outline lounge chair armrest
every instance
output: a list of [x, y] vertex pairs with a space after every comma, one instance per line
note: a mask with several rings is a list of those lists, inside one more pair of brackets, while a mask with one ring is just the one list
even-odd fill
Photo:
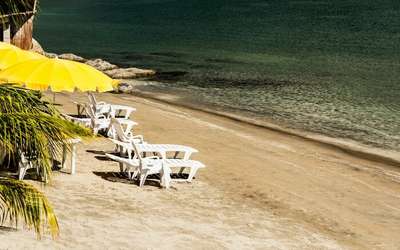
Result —
[[[139, 139], [143, 144], [144, 140], [144, 137], [141, 135], [135, 135], [133, 136], [133, 135], [128, 137], [131, 139]], [[131, 134], [131, 132], [128, 133]]]
[[130, 116], [133, 111], [136, 111], [136, 109], [132, 107], [121, 105], [111, 105], [111, 113], [114, 118], [116, 113], [121, 111], [125, 111], [125, 115], [124, 117], [125, 119], [129, 119]]
[[73, 101], [74, 104], [84, 106], [87, 104], [85, 102], [81, 102]]
[[130, 107], [131, 106], [119, 105], [111, 105], [111, 107], [115, 110], [122, 110], [131, 112], [136, 111], [136, 108]]
[[189, 160], [193, 152], [194, 151], [184, 151], [184, 154], [183, 159], [185, 160]]
[[[118, 123], [121, 123], [121, 125], [126, 125], [126, 126], [129, 130], [133, 128], [133, 126], [139, 125], [138, 124], [138, 123], [132, 120], [127, 119], [123, 118], [124, 119], [119, 118], [115, 118], [120, 122]], [[114, 118], [116, 117], [112, 117]]]
[[145, 157], [141, 159], [150, 160], [160, 160], [160, 157], [156, 156], [148, 156], [150, 157]]
[[183, 146], [180, 150], [174, 152], [180, 152], [184, 153], [183, 159], [185, 160], [189, 160], [191, 156], [193, 153], [197, 153], [199, 151], [191, 147], [187, 146]]
[[75, 118], [67, 114], [61, 113], [60, 115], [65, 119], [71, 121], [73, 121], [73, 118]]
[[74, 101], [73, 102], [76, 106], [77, 107], [77, 111], [78, 115], [81, 115], [86, 112], [86, 109], [87, 103], [82, 102], [78, 102]]
[[96, 118], [97, 119], [107, 119], [107, 117], [103, 114], [99, 114], [101, 115], [97, 115]]
[[115, 144], [122, 147], [127, 149], [131, 149], [132, 147], [131, 143], [127, 142], [124, 142], [110, 138], [108, 139], [113, 142]]

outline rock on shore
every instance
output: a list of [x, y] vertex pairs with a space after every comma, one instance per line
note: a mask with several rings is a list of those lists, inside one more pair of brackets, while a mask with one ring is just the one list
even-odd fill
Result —
[[118, 79], [131, 79], [141, 77], [150, 76], [155, 74], [155, 71], [146, 69], [132, 68], [115, 68], [117, 69], [108, 70], [103, 72], [113, 78]]
[[80, 62], [89, 65], [106, 74], [112, 78], [122, 80], [117, 89], [118, 92], [127, 93], [132, 93], [135, 85], [134, 82], [136, 82], [135, 78], [145, 77], [150, 76], [156, 74], [155, 70], [145, 69], [141, 69], [132, 67], [130, 68], [121, 68], [105, 60], [97, 58], [98, 59], [86, 59], [80, 56], [70, 53], [65, 53], [59, 55], [42, 51], [44, 55], [50, 58], [58, 58]]
[[75, 61], [79, 62], [83, 62], [88, 61], [84, 58], [71, 53], [64, 53], [66, 54], [62, 54], [58, 55], [58, 58], [63, 59]]
[[38, 41], [36, 39], [32, 38], [32, 46], [31, 51], [41, 54], [44, 54], [45, 53], [42, 47]]
[[58, 57], [58, 55], [54, 53], [46, 52], [45, 52], [42, 54], [49, 58], [54, 58]]
[[100, 71], [104, 72], [110, 70], [116, 69], [119, 67], [106, 61], [101, 59], [90, 59], [92, 60], [87, 60], [85, 63], [95, 68]]

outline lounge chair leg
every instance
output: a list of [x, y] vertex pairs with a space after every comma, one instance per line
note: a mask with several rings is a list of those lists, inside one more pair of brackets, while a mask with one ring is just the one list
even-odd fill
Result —
[[122, 175], [125, 171], [124, 163], [120, 162], [119, 161], [120, 172]]
[[128, 179], [132, 179], [131, 176], [132, 176], [132, 172], [131, 171], [127, 169], [126, 171]]
[[168, 189], [170, 188], [170, 179], [169, 179], [165, 181], [164, 186], [167, 190]]
[[143, 187], [144, 184], [147, 178], [148, 172], [147, 174], [147, 170], [146, 172], [141, 174], [140, 177], [140, 181], [139, 186], [142, 187]]
[[64, 144], [63, 149], [62, 156], [61, 169], [64, 169], [65, 168], [65, 164], [67, 156], [67, 149], [65, 145]]
[[18, 178], [19, 180], [23, 180], [25, 175], [28, 168], [28, 167], [26, 163], [20, 163], [19, 165]]
[[93, 128], [93, 135], [95, 135], [95, 137], [98, 133], [99, 129], [97, 128]]
[[139, 170], [135, 170], [132, 175], [132, 178], [130, 179], [133, 179], [137, 177], [139, 173]]
[[21, 167], [19, 171], [19, 180], [23, 180], [26, 173], [26, 168], [25, 167]]
[[74, 144], [72, 144], [71, 151], [71, 172], [70, 172], [72, 175], [76, 173], [76, 145]]
[[192, 180], [196, 173], [198, 169], [199, 168], [191, 168], [187, 181], [188, 182], [192, 182]]
[[171, 178], [171, 172], [172, 172], [170, 168], [168, 167], [163, 166], [163, 167], [160, 174], [161, 174], [160, 185], [161, 186], [166, 188], [167, 190], [170, 186]]

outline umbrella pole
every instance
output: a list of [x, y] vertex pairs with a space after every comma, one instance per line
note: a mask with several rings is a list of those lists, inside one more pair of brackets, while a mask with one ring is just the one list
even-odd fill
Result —
[[56, 94], [57, 93], [53, 92], [53, 106], [55, 104]]

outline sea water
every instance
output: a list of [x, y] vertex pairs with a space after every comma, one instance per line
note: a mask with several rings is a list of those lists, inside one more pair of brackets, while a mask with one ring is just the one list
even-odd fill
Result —
[[46, 50], [59, 53], [70, 52], [89, 57], [102, 57], [120, 65], [151, 68], [162, 73], [152, 80], [157, 83], [139, 87], [144, 91], [159, 93], [173, 93], [186, 101], [210, 106], [214, 109], [234, 113], [255, 119], [273, 121], [285, 126], [320, 133], [338, 138], [349, 139], [377, 147], [400, 150], [400, 1], [394, 0], [178, 0], [40, 0], [40, 13], [36, 19], [34, 34]]

